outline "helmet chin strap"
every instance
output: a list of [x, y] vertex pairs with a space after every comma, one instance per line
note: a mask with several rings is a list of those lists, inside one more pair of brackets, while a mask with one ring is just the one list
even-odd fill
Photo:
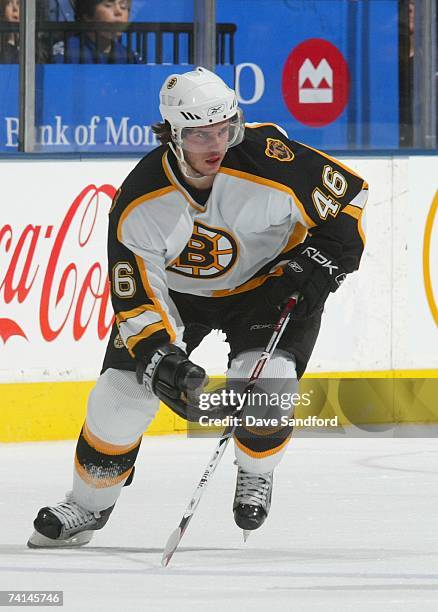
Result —
[[191, 167], [185, 159], [184, 155], [184, 151], [180, 145], [176, 145], [174, 142], [170, 141], [168, 144], [170, 148], [174, 154], [178, 162], [181, 171], [184, 176], [192, 180], [199, 180], [204, 179], [206, 175], [201, 174]]

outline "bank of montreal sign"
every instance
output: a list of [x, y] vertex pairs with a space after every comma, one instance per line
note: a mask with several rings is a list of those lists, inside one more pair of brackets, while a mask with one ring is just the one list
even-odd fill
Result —
[[[336, 46], [324, 39], [313, 38], [305, 40], [291, 50], [285, 61], [282, 76], [281, 88], [284, 101], [288, 110], [298, 122], [311, 127], [322, 127], [335, 121], [344, 110], [349, 100], [350, 92], [350, 74], [347, 62], [340, 50]], [[239, 103], [250, 105], [260, 102], [265, 90], [265, 79], [263, 71], [257, 64], [248, 62], [237, 64], [235, 75], [235, 88]], [[252, 94], [243, 97], [240, 86], [243, 70], [252, 72], [254, 86]]]
[[[350, 77], [347, 62], [337, 47], [324, 39], [307, 39], [292, 49], [285, 61], [282, 78], [274, 87], [279, 89], [278, 94], [282, 94], [288, 112], [301, 124], [318, 128], [334, 122], [343, 111], [348, 102], [349, 96]], [[143, 123], [137, 112], [119, 116], [110, 112], [101, 113], [95, 108], [90, 108], [81, 113], [77, 123], [69, 116], [61, 112], [49, 112], [50, 119], [37, 127], [37, 141], [43, 147], [90, 147], [103, 146], [104, 150], [116, 147], [129, 148], [133, 147], [152, 148], [158, 144], [148, 123]], [[242, 62], [235, 66], [235, 88], [239, 104], [257, 109], [272, 85], [267, 88], [265, 75], [262, 67], [255, 62]], [[3, 140], [0, 144], [6, 150], [18, 148], [19, 117], [9, 115], [3, 117]], [[285, 117], [276, 117], [274, 112], [270, 120], [282, 124]], [[260, 120], [252, 117], [249, 121]]]
[[435, 277], [435, 288], [434, 281], [433, 271], [437, 277], [438, 270], [435, 263], [435, 268], [431, 271], [431, 262], [438, 262], [438, 221], [437, 217], [438, 205], [438, 189], [433, 199], [431, 205], [426, 221], [423, 245], [423, 273], [424, 283], [428, 305], [435, 323], [438, 327], [438, 306], [437, 302], [438, 298], [438, 281]]
[[[344, 110], [349, 100], [350, 90], [350, 75], [347, 61], [339, 49], [327, 40], [312, 38], [304, 41], [292, 49], [287, 58], [284, 65], [281, 85], [283, 98], [288, 110], [299, 123], [313, 127], [321, 127], [335, 121]], [[265, 79], [262, 69], [255, 63], [241, 63], [236, 66], [235, 84], [236, 92], [239, 103], [251, 105], [257, 103], [263, 96], [265, 89]], [[252, 72], [254, 88], [251, 96], [243, 97], [241, 91], [240, 83], [243, 70]]]
[[[128, 149], [132, 147], [153, 148], [159, 144], [152, 132], [150, 124], [139, 122], [140, 113], [129, 113], [119, 116], [113, 115], [109, 112], [101, 113], [94, 106], [91, 111], [77, 112], [80, 117], [77, 123], [67, 114], [60, 112], [49, 113], [50, 118], [36, 127], [36, 140], [41, 146], [58, 148], [103, 146], [104, 150], [119, 147]], [[257, 64], [250, 62], [243, 62], [235, 66], [235, 88], [239, 103], [245, 105], [254, 105], [262, 99], [265, 93], [265, 77], [262, 68]], [[18, 148], [19, 122], [18, 117], [8, 114], [2, 118], [3, 124], [3, 140], [0, 144], [6, 151]], [[153, 105], [154, 113], [150, 120], [152, 122], [158, 119], [158, 90], [162, 80], [160, 75], [159, 81], [155, 82], [156, 90], [156, 101]], [[251, 87], [245, 87], [241, 85], [242, 78], [251, 82]], [[169, 74], [171, 69], [169, 66], [162, 75]], [[116, 70], [121, 66], [111, 66]], [[64, 66], [68, 70], [73, 66]], [[118, 106], [123, 108], [123, 103]]]

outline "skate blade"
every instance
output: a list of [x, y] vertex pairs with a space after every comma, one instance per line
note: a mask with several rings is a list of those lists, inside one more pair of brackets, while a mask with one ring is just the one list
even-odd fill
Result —
[[27, 543], [28, 547], [33, 549], [46, 548], [73, 548], [82, 546], [90, 542], [93, 536], [93, 531], [84, 531], [74, 535], [69, 538], [57, 540], [58, 539], [52, 539], [45, 536], [36, 531], [33, 532]]
[[244, 543], [246, 543], [247, 540], [251, 532], [248, 530], [243, 529], [243, 531], [242, 529]]

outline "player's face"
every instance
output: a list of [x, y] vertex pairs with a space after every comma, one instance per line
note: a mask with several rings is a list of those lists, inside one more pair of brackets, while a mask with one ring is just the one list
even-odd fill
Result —
[[185, 159], [194, 170], [205, 176], [210, 176], [216, 174], [219, 169], [228, 147], [229, 137], [229, 119], [214, 125], [196, 128], [189, 128], [184, 130], [183, 137], [183, 147]]
[[11, 22], [19, 22], [20, 16], [20, 9], [19, 0], [9, 0], [6, 4], [4, 10], [4, 16], [6, 21]]

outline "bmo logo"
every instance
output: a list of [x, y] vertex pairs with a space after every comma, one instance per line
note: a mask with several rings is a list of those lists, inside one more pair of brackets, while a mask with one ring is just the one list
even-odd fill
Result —
[[282, 79], [282, 94], [287, 107], [291, 114], [301, 123], [314, 127], [321, 127], [335, 121], [344, 110], [349, 98], [350, 77], [347, 62], [338, 48], [326, 40], [313, 38], [306, 40], [292, 50], [287, 59], [284, 67]]
[[302, 104], [313, 104], [317, 103], [326, 104], [331, 104], [333, 101], [333, 71], [328, 62], [323, 58], [316, 68], [308, 57], [299, 69], [299, 102]]

